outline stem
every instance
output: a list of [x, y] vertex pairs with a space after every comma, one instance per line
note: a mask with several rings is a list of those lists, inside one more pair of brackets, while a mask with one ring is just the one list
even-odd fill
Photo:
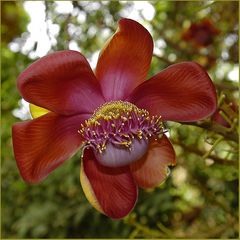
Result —
[[224, 101], [226, 97], [224, 93], [221, 92], [220, 96], [218, 98], [218, 104], [217, 104], [219, 108], [221, 106]]
[[209, 156], [212, 157], [210, 155], [215, 148], [224, 138], [225, 137], [222, 136], [218, 137], [218, 138], [214, 143], [209, 151], [203, 155], [203, 159], [205, 159], [209, 157]]
[[[188, 152], [193, 153], [203, 158], [203, 157], [205, 153], [202, 151], [198, 149], [196, 149], [190, 146], [186, 145], [181, 142], [173, 140], [170, 141], [174, 144], [177, 145], [178, 145], [184, 149], [184, 150]], [[233, 165], [233, 166], [237, 165], [238, 162], [233, 160], [228, 160], [217, 157], [219, 156], [212, 155], [207, 157], [210, 158], [215, 161], [215, 163], [227, 165]]]
[[166, 227], [160, 222], [157, 223], [158, 228], [170, 238], [174, 238], [174, 236], [171, 230], [170, 230]]
[[221, 110], [220, 109], [219, 113], [224, 120], [231, 126], [232, 124], [232, 122], [226, 114]]
[[155, 238], [161, 237], [162, 234], [158, 231], [153, 229], [151, 229], [142, 225], [138, 223], [133, 223], [132, 225], [136, 227], [137, 231], [140, 232], [140, 231], [144, 233], [146, 235], [144, 236], [153, 237], [157, 237]]
[[220, 90], [228, 90], [237, 91], [239, 90], [238, 86], [236, 86], [232, 85], [232, 82], [228, 80], [226, 81], [228, 82], [218, 83], [214, 82], [214, 85]]
[[189, 125], [194, 126], [211, 131], [212, 131], [223, 136], [224, 136], [224, 138], [235, 142], [238, 143], [238, 141], [239, 137], [237, 132], [229, 132], [229, 129], [226, 128], [220, 125], [218, 125], [212, 122], [179, 122], [183, 125]]

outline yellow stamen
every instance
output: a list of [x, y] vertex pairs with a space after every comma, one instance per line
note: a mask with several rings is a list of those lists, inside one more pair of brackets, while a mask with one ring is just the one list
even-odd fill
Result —
[[[148, 116], [149, 114], [146, 110], [137, 108], [134, 104], [127, 102], [125, 102], [120, 100], [118, 101], [111, 101], [104, 104], [95, 110], [92, 116], [92, 117], [85, 121], [85, 124], [88, 126], [99, 124], [99, 120], [103, 119], [109, 121], [107, 120], [117, 119], [120, 117], [125, 121], [129, 120], [125, 117], [120, 115], [124, 114], [128, 115], [133, 111], [140, 115], [144, 116]], [[116, 125], [112, 124], [113, 128]]]

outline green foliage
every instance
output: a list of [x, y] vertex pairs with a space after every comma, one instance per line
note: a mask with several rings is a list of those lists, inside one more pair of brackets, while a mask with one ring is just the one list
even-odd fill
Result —
[[[79, 153], [56, 170], [42, 183], [37, 185], [31, 185], [24, 183], [20, 176], [14, 159], [11, 138], [11, 125], [20, 120], [13, 116], [13, 110], [19, 107], [20, 97], [16, 87], [16, 79], [19, 73], [33, 61], [30, 57], [31, 53], [36, 51], [36, 45], [27, 53], [20, 51], [11, 51], [8, 44], [17, 37], [23, 41], [28, 18], [21, 4], [16, 8], [12, 8], [9, 2], [5, 6], [5, 15], [17, 16], [18, 21], [14, 21], [14, 29], [10, 31], [12, 27], [2, 17], [2, 44], [1, 48], [2, 66], [2, 181], [2, 238], [9, 238], [159, 238], [238, 238], [238, 149], [237, 116], [228, 109], [227, 117], [232, 127], [227, 129], [208, 119], [202, 122], [185, 125], [181, 123], [167, 123], [170, 133], [170, 138], [176, 151], [178, 163], [172, 170], [169, 178], [156, 189], [146, 191], [140, 190], [138, 202], [132, 214], [124, 220], [114, 221], [102, 215], [90, 206], [83, 193], [79, 181], [80, 157]], [[143, 23], [151, 27], [153, 36], [157, 51], [153, 58], [149, 76], [153, 75], [169, 65], [177, 62], [189, 60], [198, 62], [204, 66], [212, 77], [221, 100], [219, 104], [219, 108], [226, 108], [226, 103], [230, 101], [237, 105], [238, 93], [237, 83], [230, 80], [229, 74], [238, 64], [238, 14], [232, 14], [238, 10], [238, 2], [216, 1], [192, 1], [188, 2], [174, 1], [148, 2], [155, 8], [155, 17], [151, 20], [144, 19], [143, 10], [138, 10]], [[58, 13], [57, 8], [57, 3], [53, 1], [45, 1], [46, 13], [46, 19], [50, 20], [59, 27], [59, 31], [56, 35], [56, 44], [52, 44], [51, 51], [68, 49], [71, 41], [75, 41], [80, 48], [82, 53], [90, 59], [95, 52], [101, 49], [106, 41], [117, 28], [117, 22], [120, 17], [125, 16], [127, 11], [137, 7], [131, 2], [108, 1], [98, 2], [78, 1], [71, 2], [75, 10], [70, 13]], [[193, 23], [205, 18], [210, 18], [221, 32], [207, 48], [198, 49], [190, 42], [183, 41], [181, 37], [183, 32]]]

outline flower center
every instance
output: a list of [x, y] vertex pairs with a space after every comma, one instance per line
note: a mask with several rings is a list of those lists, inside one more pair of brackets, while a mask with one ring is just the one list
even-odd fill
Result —
[[99, 162], [106, 166], [113, 167], [123, 166], [139, 159], [146, 153], [150, 137], [156, 137], [163, 132], [163, 125], [160, 116], [150, 116], [148, 111], [138, 108], [133, 104], [125, 101], [110, 101], [97, 108], [91, 117], [82, 124], [79, 133], [83, 136], [85, 145], [93, 148], [96, 157]]

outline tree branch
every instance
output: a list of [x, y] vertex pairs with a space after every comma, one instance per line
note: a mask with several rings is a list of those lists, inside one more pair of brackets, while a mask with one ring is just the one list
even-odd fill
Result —
[[238, 86], [234, 86], [232, 82], [228, 80], [226, 81], [228, 82], [220, 82], [222, 83], [215, 82], [214, 84], [217, 88], [221, 90], [225, 90], [238, 91], [239, 89], [239, 87]]
[[224, 138], [235, 142], [238, 143], [239, 137], [237, 133], [238, 132], [233, 132], [231, 131], [227, 128], [220, 125], [216, 124], [213, 122], [178, 122], [181, 123], [183, 125], [189, 125], [194, 126], [211, 131], [221, 135], [225, 137]]
[[[199, 156], [203, 157], [205, 153], [205, 152], [202, 151], [198, 149], [194, 148], [191, 146], [186, 145], [181, 142], [175, 140], [171, 140], [172, 143], [181, 147], [186, 151], [192, 153], [193, 153]], [[220, 158], [219, 157], [214, 155], [210, 155], [210, 156], [207, 157], [210, 158], [215, 161], [215, 163], [227, 165], [234, 165], [234, 166], [238, 164], [238, 161], [232, 160], [228, 160]]]

